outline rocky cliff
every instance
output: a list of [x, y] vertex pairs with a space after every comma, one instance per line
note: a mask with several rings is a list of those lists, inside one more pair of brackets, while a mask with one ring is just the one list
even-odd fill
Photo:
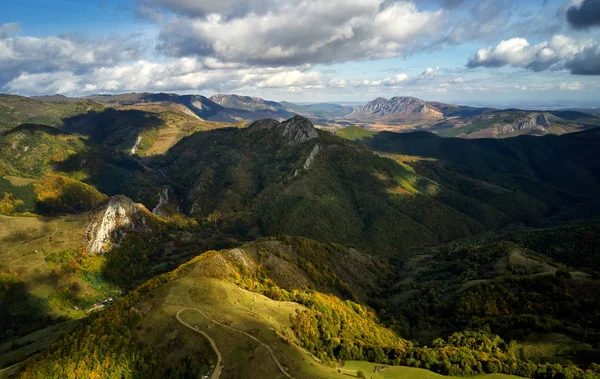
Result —
[[134, 203], [132, 200], [124, 196], [119, 195], [111, 197], [105, 208], [95, 215], [87, 230], [88, 244], [88, 252], [92, 254], [100, 254], [109, 251], [114, 247], [119, 245], [126, 234], [132, 232], [143, 232], [150, 231], [149, 223], [147, 219], [147, 211], [143, 205]]
[[251, 124], [248, 128], [251, 132], [259, 130], [274, 130], [278, 133], [296, 143], [304, 142], [318, 137], [318, 132], [312, 123], [307, 119], [301, 116], [296, 116], [281, 123], [275, 120], [271, 119], [258, 120]]

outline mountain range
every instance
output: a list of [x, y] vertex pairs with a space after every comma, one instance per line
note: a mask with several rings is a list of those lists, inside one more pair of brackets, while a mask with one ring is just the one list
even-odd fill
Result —
[[207, 121], [224, 122], [233, 124], [246, 123], [265, 118], [281, 120], [287, 119], [297, 114], [309, 118], [320, 127], [332, 130], [353, 125], [374, 131], [387, 130], [401, 132], [419, 130], [427, 130], [443, 136], [467, 138], [503, 138], [525, 134], [532, 135], [561, 134], [585, 130], [600, 125], [600, 119], [591, 111], [568, 110], [560, 111], [538, 111], [511, 109], [480, 108], [426, 101], [410, 97], [394, 97], [390, 99], [378, 98], [362, 106], [349, 106], [330, 103], [321, 103], [300, 105], [287, 102], [268, 101], [260, 98], [227, 94], [214, 95], [209, 98], [198, 95], [188, 95], [140, 93], [114, 95], [91, 95], [82, 100], [60, 96], [33, 97], [29, 101], [41, 101], [40, 108], [45, 104], [78, 104], [86, 100], [112, 108], [145, 110], [154, 107], [169, 107], [178, 112]]
[[[22, 378], [61, 377], [145, 378], [228, 377], [303, 378], [477, 376], [485, 379], [530, 378], [600, 378], [599, 352], [600, 237], [600, 129], [592, 128], [595, 117], [576, 111], [541, 112], [471, 108], [405, 98], [379, 99], [360, 108], [329, 104], [299, 105], [231, 95], [123, 94], [84, 98], [0, 96], [0, 374]], [[419, 130], [399, 133], [368, 123], [381, 117], [393, 129], [402, 118]], [[443, 137], [452, 130], [461, 137], [499, 129], [495, 139]], [[558, 130], [553, 126], [568, 121], [571, 129]], [[438, 123], [473, 122], [443, 128]], [[538, 135], [509, 136], [536, 129]], [[501, 129], [516, 124], [517, 130]]]

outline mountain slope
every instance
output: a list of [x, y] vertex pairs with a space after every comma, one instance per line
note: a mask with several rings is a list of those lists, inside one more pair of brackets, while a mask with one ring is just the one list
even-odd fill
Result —
[[257, 122], [246, 129], [205, 132], [184, 139], [165, 156], [153, 162], [153, 167], [160, 168], [168, 178], [183, 212], [205, 222], [214, 223], [225, 230], [252, 238], [258, 235], [273, 235], [284, 234], [299, 235], [323, 241], [335, 241], [382, 253], [406, 249], [411, 246], [430, 244], [472, 234], [501, 224], [505, 218], [502, 213], [476, 200], [463, 197], [414, 172], [410, 167], [376, 155], [358, 145], [315, 129], [308, 120], [298, 117], [281, 124], [274, 120]]
[[160, 103], [169, 102], [183, 105], [203, 120], [233, 123], [240, 122], [223, 107], [207, 98], [199, 95], [181, 95], [166, 93], [131, 93], [133, 94], [111, 95], [93, 95], [85, 98], [105, 104], [123, 106], [132, 105], [142, 103]]
[[222, 106], [229, 108], [252, 111], [261, 110], [268, 110], [275, 111], [284, 110], [280, 103], [269, 101], [256, 97], [242, 96], [231, 94], [217, 94], [210, 97], [210, 100]]
[[331, 103], [318, 103], [301, 105], [289, 102], [282, 101], [280, 104], [287, 109], [301, 115], [308, 117], [316, 117], [326, 119], [330, 119], [342, 117], [352, 112], [355, 107], [342, 105]]
[[62, 126], [64, 121], [74, 116], [90, 112], [97, 112], [105, 109], [102, 105], [89, 100], [77, 100], [57, 101], [47, 102], [15, 95], [0, 94], [0, 133], [22, 124], [28, 123], [52, 126]]
[[462, 106], [437, 102], [428, 102], [420, 99], [409, 97], [395, 97], [390, 99], [378, 98], [344, 116], [343, 119], [352, 122], [356, 122], [367, 128], [375, 130], [404, 131], [419, 130], [428, 130], [446, 137], [477, 138], [504, 138], [527, 134], [536, 136], [550, 134], [557, 135], [585, 130], [600, 125], [600, 119], [592, 115], [574, 111], [558, 112], [527, 111], [514, 109], [498, 110], [491, 108], [481, 108]]
[[[135, 290], [120, 302], [100, 313], [89, 317], [46, 351], [30, 359], [23, 367], [18, 377], [63, 376], [75, 365], [84, 376], [120, 377], [124, 376], [163, 377], [177, 377], [191, 373], [211, 373], [217, 360], [215, 353], [223, 360], [218, 370], [228, 377], [256, 377], [335, 378], [358, 374], [356, 370], [328, 366], [323, 363], [337, 364], [337, 360], [368, 359], [374, 362], [426, 367], [444, 374], [473, 375], [480, 373], [507, 372], [542, 378], [548, 369], [576, 378], [595, 377], [591, 369], [586, 373], [570, 364], [552, 365], [531, 361], [518, 355], [518, 347], [495, 336], [479, 332], [456, 333], [446, 340], [437, 339], [432, 348], [415, 346], [381, 325], [367, 307], [308, 289], [307, 284], [285, 282], [289, 290], [281, 288], [281, 279], [271, 277], [273, 271], [265, 270], [258, 260], [275, 263], [280, 274], [285, 267], [294, 267], [285, 244], [272, 240], [246, 245], [237, 249], [207, 252], [169, 273], [154, 278]], [[319, 251], [327, 246], [299, 239], [300, 244], [309, 243]], [[321, 262], [303, 255], [304, 250], [292, 249], [311, 262]], [[419, 375], [430, 375], [425, 371], [419, 371]], [[310, 271], [303, 270], [310, 278]]]
[[568, 113], [562, 112], [546, 112], [511, 110], [491, 111], [484, 114], [466, 118], [454, 118], [434, 126], [432, 130], [443, 136], [451, 137], [476, 138], [506, 138], [525, 134], [537, 136], [551, 134], [558, 135], [580, 131], [600, 125], [600, 118], [575, 112]]

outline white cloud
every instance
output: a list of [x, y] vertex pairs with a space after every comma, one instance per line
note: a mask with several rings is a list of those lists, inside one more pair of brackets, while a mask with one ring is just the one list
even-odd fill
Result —
[[256, 82], [256, 86], [260, 88], [277, 88], [286, 87], [309, 86], [321, 85], [321, 74], [317, 72], [303, 72], [296, 70], [290, 71], [283, 71], [270, 76], [267, 79]]
[[8, 86], [12, 89], [20, 93], [35, 94], [64, 94], [76, 92], [79, 90], [79, 78], [72, 73], [67, 71], [60, 72], [31, 74], [23, 73], [11, 81]]
[[382, 80], [382, 83], [387, 86], [413, 85], [423, 81], [431, 80], [438, 75], [440, 71], [439, 67], [433, 68], [426, 68], [421, 74], [410, 77], [408, 74], [402, 73], [390, 78], [386, 78]]
[[76, 75], [68, 71], [37, 74], [23, 73], [8, 83], [5, 87], [14, 92], [30, 94], [63, 93], [79, 95], [102, 92], [157, 91], [224, 91], [245, 88], [317, 88], [323, 85], [321, 73], [310, 70], [310, 66], [301, 66], [293, 69], [287, 68], [217, 68], [207, 69], [203, 62], [193, 58], [181, 58], [168, 63], [156, 63], [144, 60], [110, 67], [101, 67]]
[[409, 75], [405, 73], [401, 73], [393, 77], [384, 79], [383, 82], [384, 83], [389, 86], [395, 86], [407, 83], [410, 79]]
[[[53, 36], [45, 37], [13, 36], [8, 33], [0, 34], [0, 87], [5, 83], [23, 73], [33, 74], [38, 73], [51, 73], [65, 71], [77, 72], [82, 70], [86, 70], [96, 67], [109, 66], [138, 58], [141, 54], [140, 48], [136, 41], [127, 39], [119, 40], [113, 38], [91, 41], [71, 39]], [[6, 24], [2, 27], [6, 30], [17, 30], [14, 24]]]
[[308, 63], [338, 62], [399, 56], [428, 46], [426, 39], [440, 33], [443, 11], [421, 11], [410, 1], [386, 2], [382, 0], [295, 1], [272, 2], [267, 13], [249, 13], [237, 18], [229, 18], [217, 13], [211, 13], [203, 17], [175, 16], [163, 29], [160, 36], [159, 50], [172, 56], [188, 56], [211, 57], [223, 62], [236, 62], [260, 66], [298, 65]]
[[514, 38], [502, 41], [495, 46], [481, 49], [469, 58], [467, 66], [471, 68], [478, 67], [498, 67], [509, 66], [525, 68], [535, 71], [541, 71], [553, 68], [562, 68], [562, 64], [571, 60], [594, 43], [590, 41], [578, 41], [563, 35], [556, 35], [548, 42], [543, 42], [532, 45], [524, 38]]

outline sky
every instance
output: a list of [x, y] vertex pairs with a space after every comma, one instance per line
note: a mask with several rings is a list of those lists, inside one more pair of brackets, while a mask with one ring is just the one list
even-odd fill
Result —
[[217, 93], [234, 93], [281, 101], [311, 102], [328, 101], [368, 101], [377, 97], [414, 96], [428, 100], [454, 103], [517, 106], [600, 106], [600, 0], [232, 0], [0, 0], [0, 92], [24, 95], [59, 94], [81, 96], [99, 93], [158, 92], [211, 95]]

